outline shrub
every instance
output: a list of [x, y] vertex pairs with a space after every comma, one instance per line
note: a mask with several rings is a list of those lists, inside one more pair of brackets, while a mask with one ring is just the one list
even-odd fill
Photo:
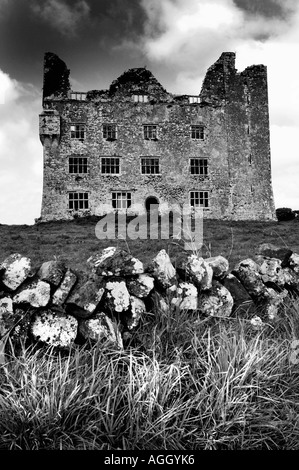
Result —
[[285, 208], [280, 208], [276, 209], [276, 214], [278, 221], [282, 221], [291, 220], [295, 218], [295, 214], [292, 210], [291, 208], [287, 208], [283, 207]]

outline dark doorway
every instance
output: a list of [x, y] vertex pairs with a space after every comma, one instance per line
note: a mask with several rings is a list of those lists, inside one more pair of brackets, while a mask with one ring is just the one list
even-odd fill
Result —
[[158, 199], [156, 197], [152, 196], [151, 196], [147, 198], [145, 202], [145, 207], [148, 214], [151, 212], [156, 211], [157, 211], [159, 203]]

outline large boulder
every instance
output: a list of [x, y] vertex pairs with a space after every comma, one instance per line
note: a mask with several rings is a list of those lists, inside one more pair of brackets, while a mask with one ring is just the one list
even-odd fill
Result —
[[196, 287], [192, 284], [187, 282], [182, 282], [177, 286], [173, 286], [168, 289], [167, 292], [170, 296], [171, 300], [171, 305], [177, 308], [181, 311], [188, 310], [196, 310], [198, 306], [198, 291]]
[[124, 312], [128, 310], [130, 306], [130, 295], [127, 289], [126, 285], [124, 281], [110, 281], [106, 283], [106, 307], [112, 312], [120, 313]]
[[33, 281], [25, 286], [20, 288], [20, 290], [14, 295], [13, 300], [13, 304], [28, 304], [35, 308], [46, 307], [50, 300], [50, 285], [44, 281], [36, 280], [38, 281]]
[[55, 260], [50, 260], [52, 261], [45, 262], [43, 263], [38, 271], [37, 276], [43, 281], [45, 281], [52, 285], [56, 287], [58, 287], [63, 278], [66, 271], [66, 269], [65, 265], [61, 261]]
[[187, 253], [183, 253], [178, 259], [177, 264], [177, 269], [183, 279], [187, 281], [192, 283], [201, 290], [207, 290], [212, 287], [213, 269], [203, 258], [194, 254], [188, 255]]
[[238, 263], [232, 272], [240, 281], [249, 294], [251, 296], [255, 299], [262, 298], [265, 291], [266, 287], [263, 282], [261, 275], [259, 271], [259, 266], [256, 262], [251, 259], [247, 259]]
[[79, 330], [78, 330], [83, 337], [84, 338], [93, 342], [97, 342], [105, 340], [115, 345], [119, 348], [123, 349], [123, 343], [121, 335], [119, 330], [117, 324], [112, 321], [105, 313], [101, 312], [95, 314], [92, 318], [79, 321]]
[[144, 271], [143, 263], [142, 262], [125, 251], [115, 247], [108, 247], [103, 250], [99, 253], [89, 258], [87, 261], [88, 264], [97, 275], [102, 276], [127, 276], [139, 274], [143, 273]]
[[172, 285], [176, 282], [176, 270], [171, 262], [170, 258], [166, 251], [163, 248], [153, 259], [149, 264], [147, 270], [157, 281], [160, 286], [166, 289]]
[[229, 271], [229, 263], [227, 259], [222, 256], [219, 255], [214, 257], [206, 258], [205, 261], [212, 269], [213, 271], [213, 276], [216, 280], [217, 279], [221, 280], [225, 278]]
[[19, 254], [12, 254], [3, 261], [0, 265], [0, 273], [2, 273], [1, 280], [5, 287], [14, 292], [28, 277], [32, 275], [32, 269], [31, 260], [28, 258]]
[[103, 278], [97, 276], [87, 275], [82, 273], [79, 278], [78, 282], [67, 299], [65, 303], [67, 312], [79, 318], [87, 318], [92, 316], [101, 300], [105, 291], [105, 287], [104, 285]]
[[143, 298], [147, 297], [153, 289], [154, 287], [154, 278], [150, 276], [147, 274], [141, 274], [134, 278], [130, 278], [126, 279], [126, 283], [129, 293], [136, 297]]
[[233, 307], [233, 300], [232, 296], [228, 290], [221, 284], [217, 281], [213, 281], [212, 288], [208, 291], [202, 292], [199, 298], [199, 302], [198, 307], [199, 311], [204, 314], [209, 316], [228, 317], [231, 315]]
[[75, 273], [70, 269], [67, 269], [67, 270], [62, 281], [60, 285], [54, 293], [52, 298], [52, 302], [54, 305], [61, 306], [64, 304], [72, 289], [76, 283], [77, 281], [77, 277]]
[[69, 348], [73, 343], [77, 335], [78, 321], [73, 316], [57, 312], [53, 312], [50, 310], [44, 310], [36, 313], [31, 325], [31, 333], [34, 340], [54, 347], [63, 348], [61, 349]]

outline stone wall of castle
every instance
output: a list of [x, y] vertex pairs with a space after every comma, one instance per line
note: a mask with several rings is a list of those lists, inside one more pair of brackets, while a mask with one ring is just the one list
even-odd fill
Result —
[[[40, 116], [40, 136], [44, 151], [44, 173], [41, 221], [72, 218], [75, 213], [100, 215], [116, 209], [114, 199], [122, 194], [129, 194], [130, 202], [129, 213], [144, 212], [147, 198], [156, 197], [161, 213], [182, 204], [189, 206], [199, 201], [205, 204], [204, 216], [208, 218], [235, 219], [271, 219], [275, 216], [271, 180], [267, 83], [267, 75], [265, 66], [253, 66], [240, 73], [235, 70], [235, 54], [223, 53], [216, 63], [210, 67], [204, 80], [200, 97], [179, 96], [168, 93], [147, 69], [130, 69], [111, 84], [109, 90], [90, 90], [82, 100], [82, 95], [71, 94], [68, 79], [69, 71], [54, 54], [47, 53], [45, 59], [43, 111]], [[159, 162], [159, 173], [143, 174], [141, 168], [141, 158], [156, 158]], [[103, 173], [103, 158], [117, 158], [119, 162], [119, 174]], [[80, 158], [85, 158], [86, 170], [79, 172], [70, 172], [70, 160], [78, 162]], [[82, 202], [80, 208], [69, 202], [73, 194], [86, 194], [87, 202]], [[106, 138], [102, 131], [104, 124], [115, 125], [116, 138]], [[145, 125], [156, 126], [156, 138], [145, 139]], [[192, 173], [191, 167], [199, 158], [205, 167]], [[84, 138], [75, 138], [71, 130], [84, 128]], [[192, 138], [192, 126], [197, 126], [202, 135]]]

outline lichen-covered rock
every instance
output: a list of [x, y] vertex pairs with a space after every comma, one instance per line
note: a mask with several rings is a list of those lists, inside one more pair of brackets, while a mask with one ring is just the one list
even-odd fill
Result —
[[55, 313], [50, 310], [45, 310], [37, 313], [36, 314], [31, 324], [31, 333], [34, 340], [54, 347], [63, 348], [69, 348], [73, 343], [77, 335], [78, 321], [73, 316], [61, 313]]
[[88, 264], [97, 275], [102, 276], [127, 276], [139, 274], [144, 273], [144, 268], [142, 262], [125, 251], [115, 247], [107, 247], [100, 253], [89, 258], [87, 261]]
[[177, 308], [182, 311], [185, 310], [196, 310], [198, 306], [198, 291], [196, 287], [192, 284], [187, 282], [181, 282], [178, 286], [174, 286], [170, 287], [167, 291], [171, 297], [171, 305]]
[[79, 318], [87, 318], [92, 316], [101, 300], [105, 291], [104, 283], [103, 278], [95, 276], [89, 276], [85, 274], [81, 274], [77, 284], [72, 291], [65, 303], [67, 312]]
[[90, 340], [94, 342], [105, 340], [114, 344], [119, 348], [123, 349], [123, 343], [121, 335], [119, 330], [117, 324], [112, 321], [105, 313], [102, 312], [95, 314], [95, 316], [89, 319], [81, 320], [79, 322], [79, 332], [86, 340]]
[[1, 280], [4, 285], [5, 286], [12, 291], [15, 291], [28, 277], [32, 275], [32, 267], [30, 259], [19, 254], [13, 254], [6, 258], [0, 265], [0, 272], [2, 272]]
[[107, 307], [113, 312], [121, 313], [127, 311], [130, 305], [130, 296], [124, 281], [110, 281], [106, 283], [106, 301]]
[[212, 287], [213, 269], [203, 258], [195, 254], [188, 255], [184, 253], [179, 257], [178, 262], [178, 271], [182, 272], [182, 277], [184, 277], [186, 281], [190, 281], [197, 287], [201, 290], [207, 290]]
[[76, 282], [77, 280], [77, 276], [69, 269], [68, 268], [61, 283], [57, 290], [54, 293], [52, 298], [52, 302], [53, 304], [58, 306], [62, 306], [65, 302]]
[[262, 262], [263, 258], [274, 258], [279, 259], [282, 263], [282, 267], [286, 266], [289, 258], [292, 254], [293, 253], [290, 249], [283, 247], [279, 247], [270, 243], [264, 243], [260, 245], [259, 246], [256, 255], [258, 260]]
[[264, 300], [263, 304], [264, 308], [264, 316], [271, 321], [279, 319], [279, 314], [288, 296], [288, 292], [285, 289], [280, 292], [276, 292], [273, 288], [266, 288], [264, 295]]
[[126, 280], [127, 290], [128, 288], [129, 293], [136, 297], [143, 298], [147, 297], [154, 287], [154, 278], [150, 276], [147, 274], [140, 274], [135, 278], [131, 278]]
[[199, 300], [198, 308], [200, 312], [206, 315], [213, 316], [227, 317], [231, 315], [233, 307], [233, 299], [230, 293], [223, 285], [216, 281], [213, 281], [212, 288], [208, 291], [204, 292], [200, 295]]
[[152, 274], [153, 276], [162, 287], [165, 288], [169, 287], [175, 283], [176, 279], [176, 271], [168, 255], [163, 248], [155, 257], [148, 266], [148, 272]]
[[246, 259], [237, 264], [232, 273], [238, 278], [245, 288], [250, 295], [255, 299], [262, 297], [264, 293], [266, 288], [262, 280], [261, 275], [259, 271], [259, 267], [257, 263], [251, 259]]
[[224, 287], [231, 293], [234, 302], [233, 311], [239, 314], [242, 313], [247, 313], [249, 309], [251, 309], [254, 305], [253, 300], [247, 291], [239, 280], [232, 274], [228, 274], [225, 278], [223, 282]]
[[227, 259], [222, 256], [219, 255], [214, 257], [206, 258], [204, 261], [212, 268], [213, 272], [213, 277], [216, 279], [223, 279], [228, 274], [229, 270], [229, 263]]
[[295, 253], [294, 253], [289, 257], [288, 264], [289, 262], [289, 267], [297, 274], [299, 274], [299, 254]]
[[50, 285], [43, 281], [32, 281], [31, 283], [21, 289], [18, 293], [14, 295], [13, 300], [13, 304], [21, 304], [25, 303], [30, 305], [36, 308], [45, 307], [49, 303], [50, 297]]
[[129, 330], [136, 328], [139, 324], [142, 315], [146, 313], [146, 307], [144, 302], [139, 298], [134, 296], [130, 296], [130, 303], [131, 307], [130, 309], [130, 313], [126, 314], [125, 318], [125, 322]]
[[47, 282], [56, 287], [58, 287], [63, 278], [66, 271], [66, 269], [65, 265], [61, 261], [55, 260], [50, 260], [52, 261], [45, 262], [42, 264], [37, 274], [39, 278], [40, 279]]
[[281, 265], [281, 260], [273, 258], [264, 259], [264, 260], [260, 266], [260, 272], [262, 281], [266, 284], [269, 283], [275, 284], [276, 286], [280, 287], [284, 286], [286, 279], [284, 272]]

